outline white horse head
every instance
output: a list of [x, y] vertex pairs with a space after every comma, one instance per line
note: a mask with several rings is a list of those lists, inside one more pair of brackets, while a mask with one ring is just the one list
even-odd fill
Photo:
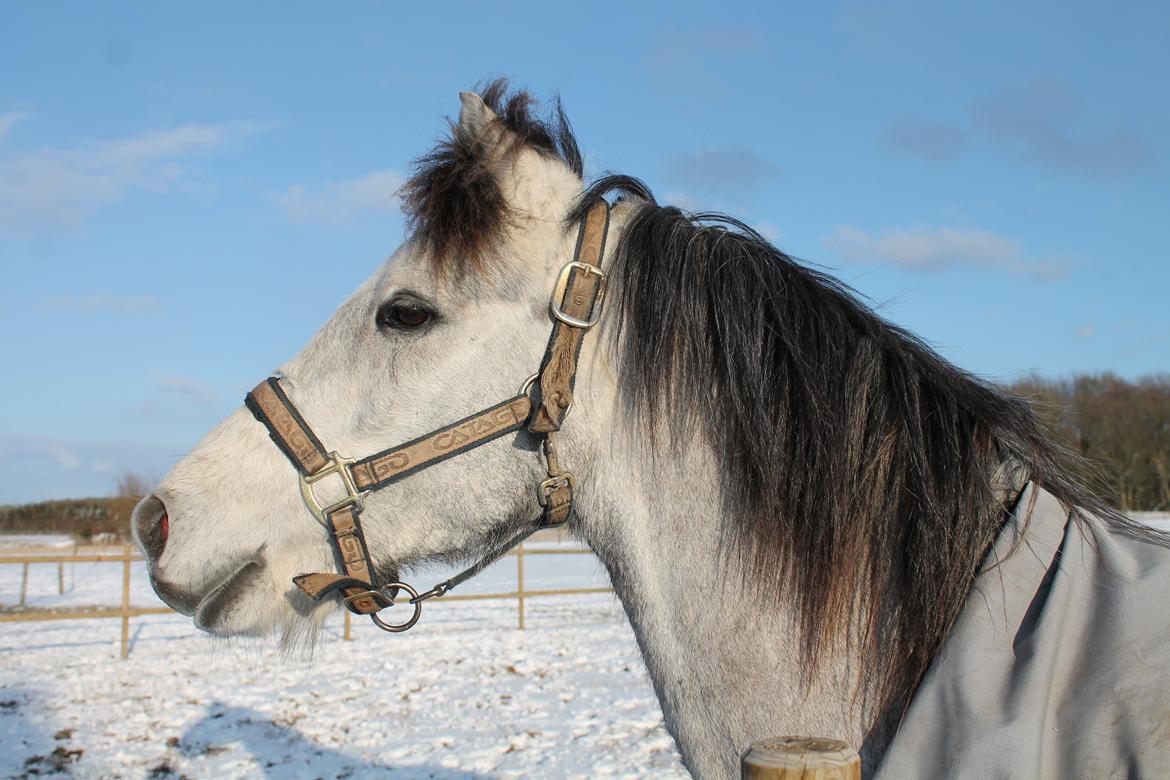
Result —
[[[373, 453], [445, 425], [514, 394], [539, 365], [550, 329], [548, 301], [557, 273], [572, 255], [576, 233], [564, 219], [583, 191], [578, 157], [549, 154], [552, 136], [534, 139], [522, 133], [539, 126], [527, 119], [525, 98], [513, 101], [502, 119], [477, 94], [463, 93], [461, 116], [450, 141], [408, 187], [407, 197], [414, 199], [419, 230], [344, 304], [299, 355], [280, 367], [282, 387], [327, 448], [353, 457]], [[326, 533], [302, 503], [295, 472], [250, 414], [242, 408], [223, 421], [164, 480], [136, 512], [135, 529], [151, 561], [151, 577], [161, 597], [209, 632], [221, 635], [300, 632], [306, 616], [320, 620], [328, 608], [311, 602], [291, 585], [294, 574], [334, 568]], [[522, 433], [492, 442], [367, 497], [361, 519], [375, 566], [385, 573], [426, 560], [472, 558], [537, 515], [534, 487], [543, 476], [535, 437]], [[478, 177], [471, 208], [494, 209], [480, 225], [461, 213], [459, 226], [442, 222], [451, 217], [447, 194], [430, 192], [451, 176]], [[572, 433], [612, 403], [581, 403], [565, 433], [566, 459], [593, 457]], [[578, 386], [587, 393], [596, 386], [585, 376]]]
[[[549, 298], [559, 271], [571, 257], [582, 205], [617, 190], [604, 265], [612, 282], [601, 326], [584, 341], [573, 409], [560, 434], [560, 460], [577, 478], [571, 527], [602, 560], [636, 631], [672, 733], [689, 767], [702, 776], [732, 776], [739, 753], [752, 738], [774, 733], [819, 734], [867, 744], [862, 758], [881, 754], [880, 712], [894, 712], [921, 677], [965, 599], [982, 556], [1004, 521], [1011, 500], [993, 476], [1016, 463], [1071, 505], [1099, 506], [1071, 480], [1024, 404], [957, 370], [911, 336], [881, 320], [839, 282], [798, 264], [735, 220], [658, 206], [640, 181], [613, 175], [585, 188], [579, 150], [562, 113], [549, 124], [531, 118], [525, 94], [505, 100], [506, 85], [494, 82], [481, 97], [467, 92], [451, 137], [425, 158], [404, 191], [413, 234], [280, 372], [288, 396], [327, 449], [358, 458], [428, 433], [513, 395], [540, 364], [550, 330]], [[327, 533], [302, 502], [295, 470], [253, 416], [241, 408], [216, 427], [137, 508], [133, 522], [159, 595], [214, 635], [306, 632], [341, 600], [312, 601], [292, 585], [294, 576], [335, 566]], [[533, 487], [544, 475], [535, 436], [522, 430], [420, 471], [366, 497], [362, 518], [374, 567], [388, 580], [403, 566], [481, 557], [538, 515]]]

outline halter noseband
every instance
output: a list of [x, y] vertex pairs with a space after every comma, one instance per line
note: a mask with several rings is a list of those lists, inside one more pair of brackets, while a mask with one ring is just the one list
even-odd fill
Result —
[[[266, 428], [277, 447], [286, 455], [298, 472], [302, 497], [310, 512], [329, 530], [340, 573], [312, 573], [296, 575], [292, 582], [314, 601], [340, 589], [347, 609], [357, 614], [369, 614], [376, 625], [390, 632], [406, 631], [418, 621], [424, 599], [441, 596], [503, 556], [507, 551], [539, 529], [563, 524], [570, 514], [574, 475], [559, 468], [555, 436], [571, 407], [578, 358], [585, 333], [600, 320], [607, 278], [601, 266], [609, 218], [609, 206], [600, 198], [590, 208], [580, 226], [574, 258], [561, 269], [549, 303], [553, 327], [540, 370], [525, 383], [518, 395], [404, 444], [358, 459], [346, 458], [333, 451], [327, 451], [281, 387], [277, 377], [270, 377], [247, 394], [245, 405]], [[471, 567], [421, 594], [404, 582], [379, 583], [359, 520], [365, 496], [413, 473], [524, 427], [541, 437], [547, 476], [536, 488], [542, 516]], [[383, 622], [376, 613], [392, 604], [399, 589], [408, 593], [415, 612], [404, 624]], [[334, 474], [340, 478], [347, 494], [339, 500], [322, 506], [313, 485]], [[529, 392], [538, 383], [538, 403], [534, 403]]]

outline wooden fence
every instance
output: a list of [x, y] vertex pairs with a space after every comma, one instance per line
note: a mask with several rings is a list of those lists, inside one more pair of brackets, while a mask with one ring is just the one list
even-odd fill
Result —
[[[123, 569], [121, 606], [117, 608], [74, 610], [61, 609], [35, 610], [0, 613], [0, 623], [13, 622], [121, 618], [121, 659], [128, 659], [130, 648], [130, 619], [138, 616], [174, 613], [168, 607], [130, 607], [131, 564], [145, 560], [128, 544], [118, 553], [76, 553], [72, 554], [0, 555], [0, 565], [23, 565], [19, 606], [24, 607], [27, 601], [28, 573], [30, 564], [58, 564], [58, 593], [64, 593], [64, 563], [121, 562]], [[517, 603], [517, 628], [525, 629], [525, 600], [532, 598], [613, 592], [610, 587], [543, 589], [525, 589], [524, 562], [526, 557], [540, 555], [571, 555], [592, 554], [589, 549], [526, 549], [522, 543], [507, 554], [517, 559], [517, 588], [512, 591], [499, 593], [451, 594], [429, 601], [428, 605], [445, 602], [515, 599]], [[345, 609], [343, 639], [351, 641], [351, 613]]]

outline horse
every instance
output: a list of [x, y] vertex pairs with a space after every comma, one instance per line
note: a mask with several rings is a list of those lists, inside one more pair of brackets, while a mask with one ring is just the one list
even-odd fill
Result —
[[[448, 135], [418, 160], [401, 193], [409, 237], [303, 348], [201, 441], [135, 509], [132, 525], [158, 596], [211, 635], [309, 638], [339, 605], [401, 631], [456, 581], [419, 593], [399, 573], [431, 562], [475, 562], [469, 576], [535, 528], [564, 522], [601, 560], [634, 631], [669, 728], [687, 768], [698, 778], [730, 778], [752, 740], [776, 734], [816, 734], [858, 745], [867, 775], [910, 777], [1142, 773], [1170, 764], [1167, 720], [1159, 709], [1167, 688], [1167, 630], [1150, 609], [1170, 578], [1167, 538], [1131, 523], [1084, 486], [1077, 463], [1042, 427], [1027, 402], [949, 363], [918, 337], [885, 320], [846, 284], [785, 254], [739, 219], [660, 205], [642, 180], [614, 173], [586, 183], [579, 144], [558, 98], [544, 117], [529, 94], [498, 80], [465, 94]], [[405, 624], [380, 620], [377, 613], [405, 594], [415, 611]]]

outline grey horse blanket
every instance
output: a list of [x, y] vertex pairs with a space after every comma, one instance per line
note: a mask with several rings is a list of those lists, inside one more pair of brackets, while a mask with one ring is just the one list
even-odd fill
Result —
[[951, 633], [935, 659], [877, 770], [877, 778], [1170, 778], [1170, 550], [1158, 544], [1136, 540], [1091, 517], [1080, 523], [1050, 494], [1032, 484], [1025, 486], [1013, 517], [1000, 534]]

